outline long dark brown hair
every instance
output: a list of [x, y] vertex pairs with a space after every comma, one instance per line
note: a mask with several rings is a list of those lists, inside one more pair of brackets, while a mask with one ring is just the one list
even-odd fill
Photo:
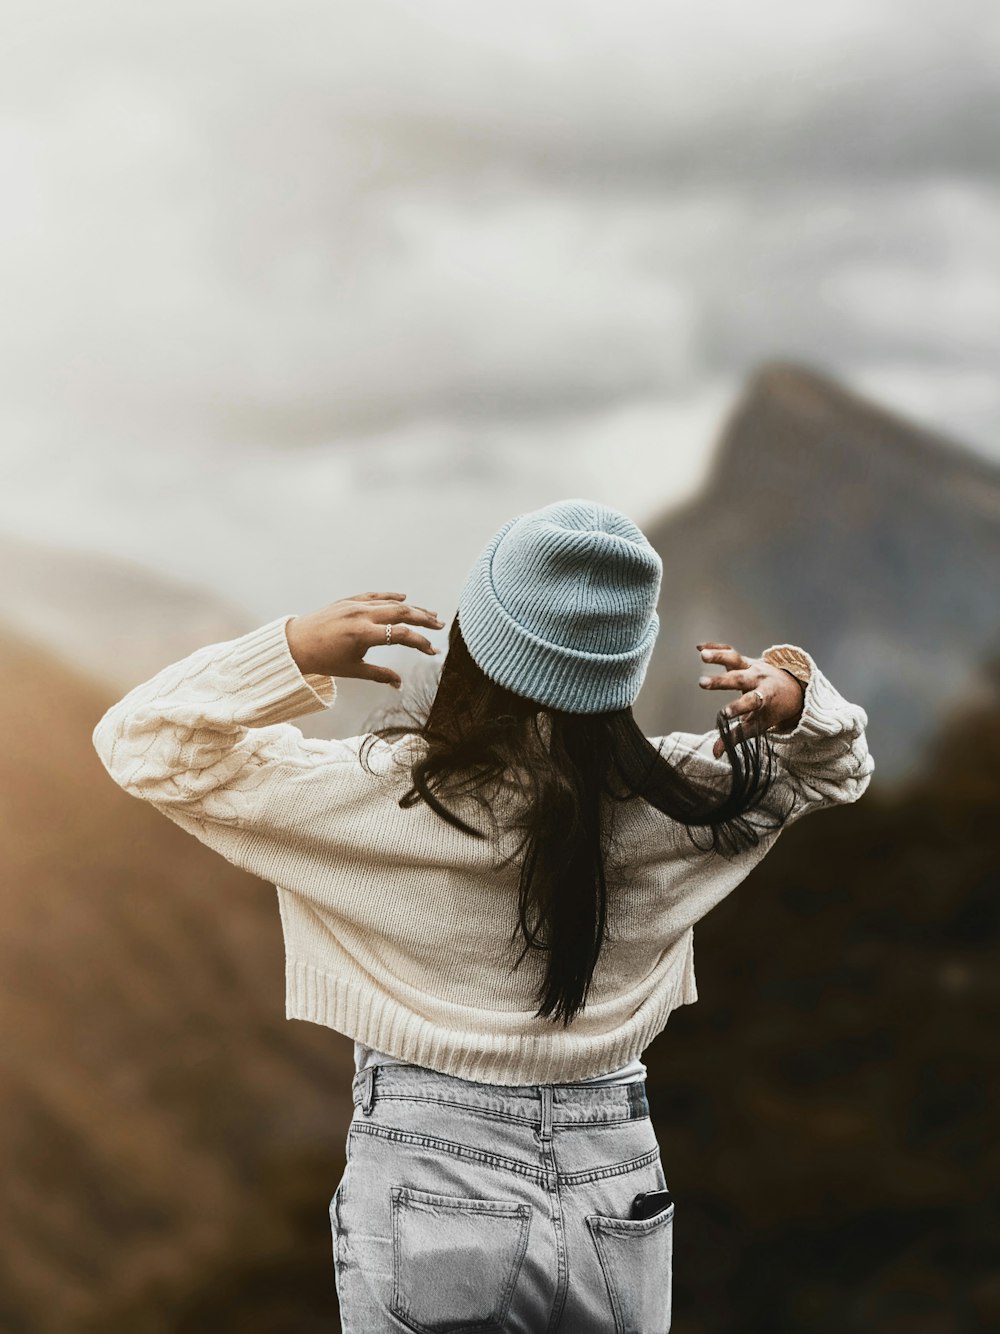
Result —
[[[411, 785], [398, 801], [406, 809], [422, 799], [444, 821], [478, 839], [489, 837], [446, 806], [441, 797], [472, 797], [494, 817], [498, 779], [513, 787], [522, 818], [511, 825], [524, 831], [515, 855], [520, 861], [517, 936], [524, 938], [515, 969], [530, 948], [548, 954], [536, 1013], [568, 1025], [584, 1005], [605, 936], [608, 896], [605, 856], [614, 826], [607, 818], [615, 803], [640, 798], [685, 827], [695, 849], [728, 858], [758, 844], [762, 834], [781, 827], [790, 811], [763, 805], [774, 776], [774, 753], [765, 735], [744, 737], [720, 709], [717, 724], [732, 771], [727, 790], [698, 784], [649, 741], [637, 724], [630, 708], [594, 715], [572, 714], [531, 701], [491, 681], [470, 656], [456, 615], [449, 630], [449, 645], [431, 701], [406, 710], [411, 721], [373, 727], [359, 750], [365, 768], [373, 742], [415, 735], [423, 740], [409, 766]], [[751, 812], [765, 817], [759, 824], [750, 818]]]

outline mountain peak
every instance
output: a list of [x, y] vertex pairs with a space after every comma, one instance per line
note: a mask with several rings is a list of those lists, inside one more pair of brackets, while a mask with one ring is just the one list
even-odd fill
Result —
[[[725, 428], [708, 488], [646, 531], [668, 570], [661, 617], [670, 630], [657, 644], [637, 718], [656, 735], [681, 718], [687, 730], [705, 730], [713, 725], [715, 700], [691, 700], [689, 647], [708, 638], [747, 647], [787, 641], [807, 648], [842, 695], [869, 710], [869, 734], [880, 784], [905, 774], [953, 703], [975, 688], [981, 664], [997, 653], [997, 607], [1000, 603], [1000, 468], [967, 449], [899, 417], [808, 368], [778, 362], [762, 366], [749, 381]], [[703, 709], [703, 728], [690, 725], [697, 708]]]
[[743, 397], [747, 399], [758, 399], [785, 404], [791, 410], [820, 409], [832, 400], [842, 400], [851, 396], [849, 392], [831, 377], [806, 364], [782, 359], [762, 363], [751, 375], [746, 384]]
[[957, 476], [984, 486], [1000, 496], [1000, 469], [961, 443], [906, 418], [811, 367], [791, 361], [777, 360], [763, 364], [751, 375], [726, 420], [708, 483], [710, 493], [739, 486], [750, 491], [800, 495], [802, 489], [845, 479], [846, 472], [891, 484], [899, 473], [911, 478], [919, 472], [926, 484], [950, 484]]

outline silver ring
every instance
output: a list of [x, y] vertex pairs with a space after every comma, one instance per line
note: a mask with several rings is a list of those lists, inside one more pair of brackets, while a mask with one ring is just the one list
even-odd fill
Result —
[[393, 626], [390, 622], [386, 627], [386, 643], [388, 644], [392, 642], [392, 630]]
[[763, 707], [765, 702], [764, 698], [759, 688], [754, 688], [753, 693], [757, 695], [760, 707]]

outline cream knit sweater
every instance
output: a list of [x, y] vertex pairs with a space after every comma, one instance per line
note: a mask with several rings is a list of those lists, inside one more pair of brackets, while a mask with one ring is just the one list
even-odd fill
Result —
[[[414, 739], [374, 745], [369, 775], [357, 760], [360, 740], [305, 739], [291, 719], [332, 706], [337, 692], [333, 678], [299, 672], [284, 632], [291, 612], [233, 640], [206, 645], [132, 690], [106, 712], [93, 731], [93, 745], [114, 781], [233, 863], [276, 887], [285, 946], [285, 1016], [323, 1024], [382, 1052], [464, 1078], [507, 1084], [572, 1081], [616, 1069], [643, 1052], [677, 1006], [697, 1000], [693, 955], [693, 925], [743, 881], [779, 835], [771, 835], [733, 861], [695, 850], [682, 827], [638, 798], [619, 809], [617, 833], [634, 855], [622, 880], [610, 886], [608, 932], [585, 1009], [567, 1029], [535, 1015], [535, 991], [545, 960], [533, 950], [512, 973], [508, 940], [516, 922], [517, 870], [496, 865], [514, 846], [508, 839], [478, 841], [445, 823], [421, 802], [406, 810], [396, 803], [410, 783], [405, 757]], [[802, 649], [778, 644], [764, 655], [809, 676], [801, 718], [792, 732], [771, 734], [782, 761], [780, 781], [798, 794], [791, 820], [813, 810], [858, 800], [869, 784], [874, 765], [865, 741], [866, 712], [842, 697]], [[680, 764], [725, 783], [730, 765], [710, 754], [716, 731], [698, 735], [676, 731], [657, 741]], [[468, 798], [454, 806], [465, 819], [487, 829]]]

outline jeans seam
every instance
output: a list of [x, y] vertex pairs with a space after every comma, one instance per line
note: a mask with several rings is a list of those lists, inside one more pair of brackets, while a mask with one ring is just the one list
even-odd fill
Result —
[[613, 1176], [624, 1174], [655, 1162], [660, 1157], [660, 1149], [657, 1147], [635, 1158], [601, 1168], [583, 1172], [565, 1173], [560, 1173], [560, 1180], [567, 1184], [578, 1184]]
[[[537, 1124], [537, 1115], [528, 1115], [479, 1106], [460, 1097], [455, 1099], [438, 1096], [424, 1096], [413, 1094], [403, 1094], [379, 1090], [377, 1096], [378, 1102], [425, 1103], [456, 1108], [491, 1120], [530, 1125]], [[557, 1100], [553, 1107], [553, 1128], [590, 1128], [619, 1125], [632, 1121], [648, 1119], [648, 1110], [638, 1115], [631, 1114], [627, 1109], [620, 1115], [575, 1121], [559, 1120], [557, 1113], [561, 1105]], [[362, 1106], [362, 1099], [357, 1099], [355, 1106]]]
[[[556, 1216], [553, 1220], [556, 1237], [557, 1261], [557, 1284], [552, 1308], [550, 1312], [549, 1329], [558, 1330], [567, 1298], [569, 1282], [569, 1273], [567, 1249], [560, 1174], [554, 1169], [553, 1180], [556, 1209]], [[554, 1142], [549, 1141], [549, 1150], [554, 1168], [555, 1156]]]
[[[434, 1105], [445, 1106], [472, 1113], [479, 1117], [501, 1123], [513, 1123], [532, 1127], [538, 1123], [538, 1116], [524, 1116], [516, 1113], [480, 1107], [466, 1101], [441, 1098], [394, 1094], [380, 1091], [377, 1096], [380, 1103], [392, 1101], [403, 1103], [430, 1103]], [[607, 1118], [572, 1121], [561, 1121], [555, 1116], [560, 1104], [554, 1103], [552, 1132], [578, 1129], [586, 1131], [617, 1128], [629, 1123], [648, 1119], [648, 1113], [638, 1116], [623, 1115]], [[361, 1106], [360, 1101], [354, 1105]]]
[[451, 1107], [493, 1120], [505, 1122], [514, 1122], [531, 1126], [537, 1123], [537, 1116], [523, 1116], [517, 1113], [510, 1113], [497, 1110], [478, 1107], [465, 1101], [433, 1097], [421, 1097], [380, 1092], [377, 1099], [381, 1103], [390, 1101], [401, 1102], [422, 1102]]
[[612, 1306], [615, 1325], [615, 1334], [622, 1334], [624, 1323], [617, 1283], [615, 1282], [608, 1263], [603, 1246], [603, 1240], [595, 1231], [588, 1219], [586, 1228], [591, 1237], [598, 1256], [599, 1262]]
[[351, 1132], [363, 1133], [401, 1142], [414, 1144], [427, 1148], [439, 1150], [486, 1164], [515, 1174], [529, 1177], [539, 1183], [544, 1183], [546, 1175], [528, 1164], [498, 1155], [488, 1153], [454, 1141], [367, 1123], [355, 1123]]
[[553, 1131], [583, 1130], [587, 1131], [619, 1128], [626, 1125], [649, 1119], [648, 1117], [631, 1117], [625, 1116], [612, 1119], [553, 1122]]

